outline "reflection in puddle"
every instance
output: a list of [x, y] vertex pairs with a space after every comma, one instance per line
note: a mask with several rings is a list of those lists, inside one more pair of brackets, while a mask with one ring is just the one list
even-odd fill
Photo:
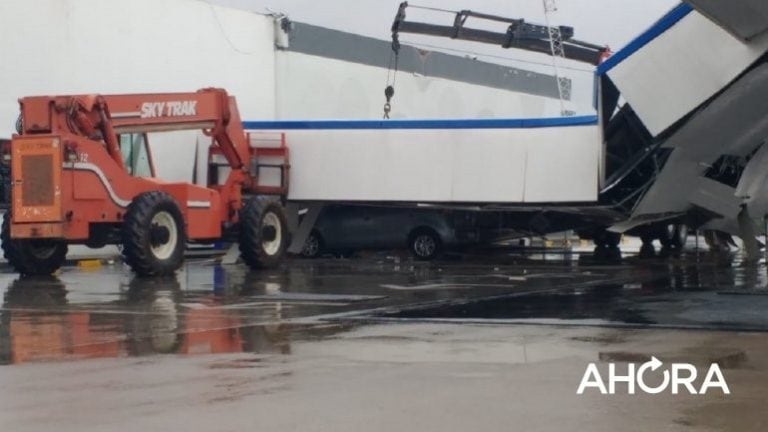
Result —
[[[768, 329], [768, 300], [766, 282], [765, 265], [745, 265], [729, 256], [720, 260], [685, 254], [671, 259], [642, 260], [637, 257], [623, 257], [618, 265], [606, 263], [617, 258], [606, 252], [606, 256], [574, 256], [567, 260], [543, 262], [517, 257], [478, 257], [447, 263], [394, 265], [375, 260], [296, 262], [272, 272], [251, 272], [192, 261], [176, 279], [127, 279], [121, 268], [86, 274], [66, 269], [60, 278], [13, 280], [5, 290], [0, 315], [0, 364], [69, 359], [177, 354], [254, 353], [290, 354], [292, 338], [311, 338], [344, 330], [344, 317], [322, 324], [318, 321], [298, 326], [297, 319], [355, 314], [367, 319], [373, 311], [402, 311], [388, 315], [393, 318], [484, 319], [510, 320], [538, 323], [548, 320], [567, 324], [613, 324]], [[421, 305], [421, 310], [408, 309]]]
[[109, 304], [68, 304], [66, 286], [56, 278], [22, 279], [14, 281], [5, 293], [0, 325], [0, 364], [16, 364], [36, 361], [173, 354], [256, 353], [290, 354], [291, 326], [281, 322], [282, 303], [260, 303], [257, 317], [253, 309], [228, 309], [217, 307], [222, 303], [219, 297], [211, 295], [198, 300], [192, 308], [183, 306], [183, 294], [176, 279], [133, 279], [117, 300]]

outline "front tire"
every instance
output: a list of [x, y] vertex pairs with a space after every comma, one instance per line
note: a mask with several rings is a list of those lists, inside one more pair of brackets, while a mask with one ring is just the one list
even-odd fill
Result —
[[439, 256], [442, 250], [442, 241], [437, 233], [430, 229], [419, 229], [412, 234], [409, 239], [409, 248], [414, 257], [418, 260], [423, 261], [429, 261], [433, 260]]
[[4, 257], [15, 270], [24, 276], [48, 276], [56, 272], [64, 263], [68, 250], [67, 244], [60, 240], [46, 239], [12, 239], [10, 235], [10, 213], [6, 213], [2, 225], [0, 236]]
[[179, 206], [169, 194], [159, 191], [152, 191], [137, 196], [129, 206], [124, 219], [122, 237], [124, 260], [138, 276], [162, 276], [171, 275], [180, 268], [183, 262], [186, 239], [184, 229], [184, 220]]
[[240, 235], [239, 244], [242, 260], [253, 269], [265, 269], [277, 267], [283, 260], [289, 241], [289, 235], [287, 227], [287, 218], [283, 207], [277, 202], [262, 198], [256, 198], [247, 202], [241, 210], [240, 215]]

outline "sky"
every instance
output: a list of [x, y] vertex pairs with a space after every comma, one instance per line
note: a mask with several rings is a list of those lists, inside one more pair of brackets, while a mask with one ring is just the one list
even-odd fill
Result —
[[[679, 3], [679, 0], [557, 0], [558, 10], [549, 16], [551, 25], [564, 25], [574, 27], [576, 39], [600, 45], [608, 45], [615, 53]], [[293, 20], [386, 40], [391, 38], [390, 28], [401, 0], [200, 0], [210, 3], [263, 13], [283, 13]], [[551, 57], [519, 50], [506, 50], [501, 47], [418, 35], [403, 34], [400, 38], [402, 43], [433, 51], [438, 51], [537, 72], [568, 77], [573, 81], [573, 102], [580, 107], [591, 107], [593, 98], [593, 66], [571, 61], [558, 60], [556, 70]], [[467, 9], [478, 12], [525, 20], [532, 23], [542, 24], [546, 23], [542, 0], [414, 0], [408, 4], [454, 11]], [[408, 8], [408, 20], [447, 25], [453, 25], [453, 14]], [[470, 20], [465, 24], [469, 27], [506, 31], [506, 26], [488, 27], [481, 22]]]

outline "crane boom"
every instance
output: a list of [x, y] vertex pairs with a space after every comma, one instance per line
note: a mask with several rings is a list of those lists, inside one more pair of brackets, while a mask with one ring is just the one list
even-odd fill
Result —
[[[408, 7], [415, 7], [406, 2], [401, 2], [391, 29], [394, 49], [399, 50], [399, 34], [404, 33], [418, 34], [499, 45], [504, 48], [516, 48], [551, 55], [552, 51], [550, 36], [552, 28], [548, 26], [529, 23], [522, 19], [514, 19], [488, 14], [464, 10], [454, 12], [453, 22], [449, 25], [407, 21], [406, 11]], [[565, 58], [597, 65], [604, 59], [609, 50], [609, 48], [574, 39], [574, 27], [560, 26], [555, 29], [561, 34], [563, 54]], [[498, 22], [509, 24], [507, 31], [503, 33], [488, 30], [466, 27], [468, 18]]]

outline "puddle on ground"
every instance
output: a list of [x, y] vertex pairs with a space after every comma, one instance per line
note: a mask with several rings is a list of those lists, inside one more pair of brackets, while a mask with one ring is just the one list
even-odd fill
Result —
[[[358, 313], [367, 320], [375, 310], [401, 310], [388, 318], [431, 319], [511, 320], [515, 323], [659, 326], [768, 331], [768, 299], [764, 266], [747, 266], [733, 260], [701, 261], [695, 256], [683, 256], [670, 261], [625, 260], [624, 264], [582, 267], [583, 258], [542, 263], [517, 258], [487, 262], [486, 257], [428, 264], [387, 264], [375, 260], [296, 262], [272, 272], [248, 272], [237, 266], [229, 267], [191, 261], [175, 279], [136, 279], [119, 267], [107, 267], [93, 274], [65, 268], [59, 278], [23, 279], [8, 274], [0, 309], [0, 364], [160, 354], [186, 355], [232, 353], [291, 354], [293, 340], [333, 335], [363, 322], [341, 319], [299, 325], [297, 319]], [[411, 309], [429, 303], [430, 307]]]
[[[115, 300], [107, 302], [70, 302], [67, 286], [57, 278], [30, 278], [15, 280], [5, 293], [0, 311], [0, 365], [17, 364], [32, 362], [144, 356], [161, 354], [190, 355], [241, 353], [288, 355], [292, 352], [292, 342], [297, 339], [312, 339], [347, 330], [348, 326], [340, 324], [297, 324], [290, 321], [298, 308], [311, 309], [336, 308], [339, 301], [361, 301], [361, 297], [302, 295], [297, 293], [283, 298], [274, 293], [275, 300], [254, 302], [251, 290], [226, 296], [181, 290], [177, 279], [136, 279], [114, 296]], [[312, 307], [300, 304], [303, 297], [313, 301]]]
[[386, 318], [402, 319], [451, 320], [507, 320], [511, 323], [520, 323], [566, 325], [607, 325], [725, 330], [768, 331], [768, 297], [762, 285], [735, 285], [745, 279], [741, 271], [735, 272], [738, 276], [728, 284], [721, 279], [707, 278], [695, 268], [691, 269], [680, 268], [666, 273], [660, 272], [658, 277], [645, 275], [645, 281], [618, 285], [600, 285], [592, 287], [554, 289], [544, 292], [524, 293], [486, 300], [471, 301], [461, 304], [438, 305], [419, 309], [409, 309], [385, 315]]

